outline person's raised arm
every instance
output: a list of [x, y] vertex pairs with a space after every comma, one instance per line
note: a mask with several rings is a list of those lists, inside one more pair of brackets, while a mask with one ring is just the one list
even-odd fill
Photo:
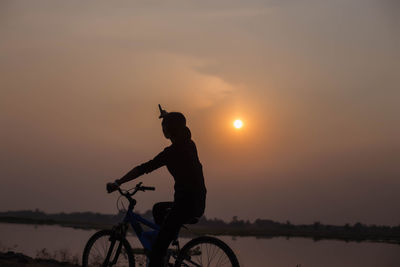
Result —
[[140, 166], [138, 166], [134, 168], [122, 177], [123, 178], [117, 179], [116, 178], [115, 183], [119, 186], [127, 182], [139, 177], [145, 173], [140, 170]]
[[126, 174], [121, 178], [120, 179], [116, 179], [113, 183], [107, 183], [107, 190], [109, 193], [116, 190], [121, 185], [127, 182], [137, 178], [146, 173], [152, 172], [154, 170], [166, 165], [168, 150], [168, 148], [166, 148], [153, 159], [134, 168]]

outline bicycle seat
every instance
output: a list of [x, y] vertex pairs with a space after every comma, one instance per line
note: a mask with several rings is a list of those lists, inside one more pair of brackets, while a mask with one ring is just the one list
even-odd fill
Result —
[[199, 220], [199, 218], [197, 217], [194, 217], [190, 218], [187, 222], [186, 220], [185, 224], [196, 224]]

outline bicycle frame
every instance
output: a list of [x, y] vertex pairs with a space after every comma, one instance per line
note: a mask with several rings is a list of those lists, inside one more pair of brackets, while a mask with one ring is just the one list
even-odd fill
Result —
[[[138, 214], [134, 212], [134, 208], [137, 202], [132, 196], [136, 194], [139, 191], [154, 190], [154, 187], [141, 186], [142, 183], [137, 184], [132, 193], [128, 191], [123, 192], [120, 188], [117, 189], [121, 195], [128, 199], [129, 203], [128, 210], [127, 208], [123, 221], [113, 228], [115, 233], [120, 235], [125, 238], [127, 231], [129, 223], [132, 227], [144, 250], [145, 255], [149, 256], [149, 253], [152, 249], [152, 245], [160, 230], [160, 226], [151, 221], [144, 218]], [[115, 241], [112, 241], [108, 254], [106, 258], [105, 262], [109, 262], [115, 243]], [[118, 246], [117, 251], [113, 260], [112, 259], [112, 263], [116, 263], [121, 247], [121, 242]], [[177, 246], [177, 250], [179, 251], [179, 244], [177, 241], [178, 236], [177, 234], [175, 241], [171, 244]], [[142, 225], [149, 227], [152, 230], [148, 231], [144, 231]], [[175, 258], [174, 253], [168, 255]], [[147, 262], [149, 259], [147, 257]]]
[[[129, 223], [132, 227], [135, 233], [143, 247], [144, 248], [148, 250], [151, 250], [151, 239], [156, 237], [157, 236], [160, 229], [160, 227], [154, 223], [144, 218], [138, 214], [132, 211], [134, 210], [130, 208], [127, 212], [124, 218], [123, 222], [125, 223]], [[154, 230], [151, 231], [144, 231], [141, 225], [141, 224], [145, 225]]]
[[[160, 230], [160, 226], [149, 220], [134, 212], [136, 201], [132, 196], [139, 191], [154, 190], [154, 187], [141, 186], [142, 183], [138, 183], [131, 193], [130, 190], [121, 190], [119, 187], [113, 190], [111, 186], [107, 188], [109, 192], [118, 190], [121, 195], [128, 199], [129, 203], [129, 207], [126, 211], [122, 220], [110, 230], [103, 230], [96, 233], [90, 238], [85, 247], [82, 260], [83, 267], [88, 265], [90, 254], [94, 243], [100, 238], [105, 236], [109, 236], [108, 240], [110, 244], [103, 261], [97, 249], [97, 254], [103, 262], [102, 266], [111, 266], [116, 264], [123, 247], [129, 250], [128, 260], [130, 264], [135, 262], [134, 254], [144, 254], [146, 257], [146, 264], [149, 265], [149, 258], [155, 239], [158, 235]], [[176, 248], [168, 249], [165, 259], [165, 266], [176, 266], [176, 262], [181, 266], [204, 266], [202, 259], [204, 252], [204, 259], [211, 263], [216, 255], [218, 258], [218, 264], [224, 255], [234, 267], [240, 267], [235, 255], [231, 248], [222, 241], [216, 238], [205, 236], [194, 238], [188, 242], [180, 249], [178, 238], [178, 233], [172, 243]], [[143, 248], [143, 252], [140, 250], [132, 250], [126, 237], [127, 231], [130, 224]], [[222, 253], [217, 255], [214, 250], [210, 251], [207, 245], [203, 251], [201, 244], [209, 244], [220, 249]], [[192, 260], [192, 256], [200, 256], [200, 262]], [[143, 229], [143, 225], [152, 230]], [[175, 260], [175, 263], [171, 263], [170, 260]], [[114, 250], [116, 244], [118, 247]]]

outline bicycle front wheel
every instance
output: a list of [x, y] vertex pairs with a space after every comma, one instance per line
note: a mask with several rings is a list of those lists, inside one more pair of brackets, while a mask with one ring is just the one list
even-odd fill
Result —
[[118, 237], [113, 231], [109, 230], [103, 230], [94, 234], [88, 241], [85, 247], [82, 258], [82, 267], [101, 267], [111, 266], [120, 267], [124, 266], [135, 267], [135, 263], [134, 258], [131, 247], [126, 239], [122, 237]]
[[175, 263], [175, 267], [233, 267], [239, 267], [239, 263], [234, 253], [230, 247], [225, 243], [219, 239], [212, 237], [206, 236], [193, 239], [186, 244], [182, 249], [179, 254]]

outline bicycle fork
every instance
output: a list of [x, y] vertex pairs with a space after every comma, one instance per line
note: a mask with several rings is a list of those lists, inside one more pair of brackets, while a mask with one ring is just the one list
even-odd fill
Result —
[[[105, 267], [112, 266], [116, 264], [118, 260], [118, 258], [121, 252], [122, 246], [122, 238], [119, 240], [117, 236], [125, 236], [127, 228], [126, 224], [121, 224], [112, 229], [114, 230], [114, 234], [110, 236], [110, 241], [111, 243], [105, 259], [102, 266]], [[116, 248], [115, 254], [111, 262], [110, 263], [110, 259], [114, 250], [115, 244], [119, 241], [117, 249]]]
[[117, 249], [113, 258], [111, 262], [110, 263], [110, 259], [114, 250], [115, 245], [118, 240], [114, 237], [109, 238], [111, 239], [111, 242], [110, 247], [107, 253], [107, 255], [104, 261], [102, 266], [105, 267], [112, 266], [116, 264], [120, 253], [121, 253], [122, 244], [121, 240], [119, 243]]

